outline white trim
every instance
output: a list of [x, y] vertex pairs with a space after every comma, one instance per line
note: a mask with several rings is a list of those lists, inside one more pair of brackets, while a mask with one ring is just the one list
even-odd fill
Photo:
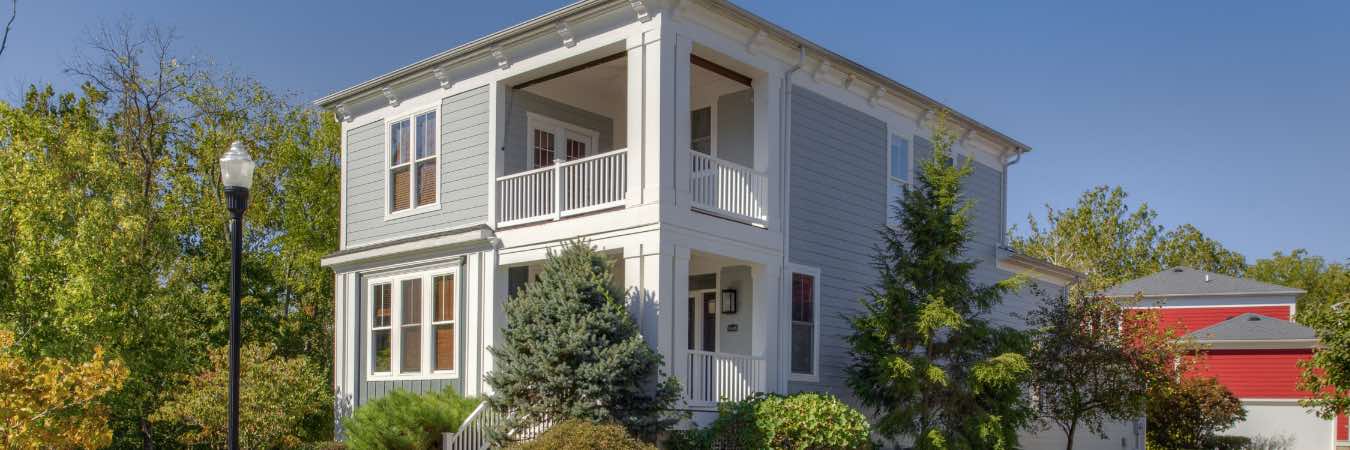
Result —
[[[463, 342], [463, 326], [458, 320], [454, 322], [455, 346], [454, 352], [455, 370], [435, 371], [432, 366], [431, 337], [434, 330], [432, 323], [433, 303], [428, 293], [432, 288], [432, 281], [435, 277], [448, 275], [454, 278], [455, 314], [456, 319], [463, 317], [465, 292], [462, 261], [450, 265], [423, 270], [395, 272], [368, 278], [364, 290], [367, 294], [363, 300], [366, 320], [364, 328], [365, 342], [364, 368], [367, 381], [454, 379], [458, 377], [465, 346]], [[419, 370], [415, 372], [403, 372], [401, 359], [403, 334], [402, 283], [409, 280], [419, 280], [422, 291], [420, 330]], [[390, 372], [374, 372], [373, 331], [374, 308], [370, 306], [374, 298], [373, 291], [379, 285], [390, 286], [391, 322], [387, 328], [390, 332]]]
[[[892, 183], [900, 183], [902, 196], [906, 188], [912, 187], [916, 172], [914, 168], [914, 139], [912, 134], [895, 131], [888, 123], [887, 144], [884, 150], [886, 161], [886, 183], [885, 187], [886, 193], [883, 208], [886, 224], [892, 224], [893, 220], [891, 212], [891, 207], [894, 201], [890, 194], [890, 187]], [[898, 178], [891, 173], [893, 165], [893, 147], [897, 140], [904, 141], [906, 145], [906, 154], [907, 162], [905, 178]]]
[[1179, 294], [1124, 294], [1106, 295], [1106, 297], [1113, 298], [1126, 298], [1138, 296], [1141, 298], [1171, 298], [1178, 297], [1182, 298], [1193, 297], [1222, 297], [1245, 296], [1276, 296], [1301, 295], [1306, 293], [1306, 291], [1300, 290], [1293, 290], [1289, 291], [1242, 292], [1199, 293]]
[[[435, 104], [407, 109], [385, 120], [383, 151], [384, 155], [383, 176], [383, 185], [384, 199], [382, 207], [385, 221], [438, 210], [441, 208], [441, 165], [443, 157], [440, 144], [441, 136], [441, 99], [436, 99]], [[391, 173], [395, 168], [392, 164], [393, 149], [392, 144], [393, 135], [392, 128], [395, 124], [407, 121], [409, 129], [408, 161], [399, 165], [408, 167], [409, 177], [409, 207], [398, 211], [392, 211], [391, 182]], [[434, 188], [435, 198], [430, 204], [417, 206], [416, 164], [421, 161], [434, 158], [435, 170]], [[419, 159], [416, 154], [418, 139], [416, 128], [416, 118], [427, 113], [435, 113], [432, 124], [435, 128], [433, 134], [432, 152], [430, 156]]]
[[[566, 142], [568, 133], [580, 134], [589, 138], [591, 142], [583, 158], [600, 154], [598, 132], [590, 129], [544, 115], [532, 112], [527, 112], [527, 124], [525, 132], [526, 171], [549, 166], [537, 166], [535, 156], [534, 130], [538, 129], [552, 132], [556, 139], [553, 150], [555, 161], [561, 160], [566, 163]], [[549, 167], [555, 163], [550, 161]]]
[[1196, 309], [1235, 308], [1266, 307], [1290, 307], [1291, 317], [1292, 318], [1294, 303], [1262, 303], [1260, 304], [1228, 304], [1206, 305], [1170, 305], [1166, 304], [1158, 305], [1143, 305], [1125, 306], [1129, 309]]
[[[788, 336], [786, 340], [788, 349], [786, 353], [787, 357], [788, 377], [789, 381], [810, 382], [819, 382], [820, 377], [820, 330], [821, 326], [820, 307], [822, 301], [821, 296], [821, 280], [820, 269], [795, 263], [789, 263], [784, 267], [785, 274], [784, 279], [785, 288], [783, 292], [786, 294], [788, 306], [787, 323]], [[813, 335], [812, 342], [812, 374], [794, 373], [791, 367], [791, 356], [793, 351], [791, 341], [791, 328], [792, 324], [791, 309], [791, 298], [793, 290], [792, 279], [794, 274], [801, 274], [813, 277], [812, 320]]]

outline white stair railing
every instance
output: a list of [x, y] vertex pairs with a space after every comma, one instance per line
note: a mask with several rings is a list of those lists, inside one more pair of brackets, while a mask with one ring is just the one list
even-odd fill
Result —
[[765, 361], [763, 357], [689, 350], [685, 376], [685, 398], [691, 404], [711, 404], [721, 401], [737, 401], [745, 399], [758, 392], [764, 392]]
[[[456, 433], [443, 433], [442, 450], [485, 450], [492, 446], [490, 431], [499, 427], [504, 419], [499, 412], [489, 407], [486, 401], [482, 401], [465, 420]], [[517, 441], [531, 441], [552, 426], [550, 422], [536, 424], [524, 429], [515, 430], [510, 433], [510, 439]]]
[[690, 187], [691, 201], [696, 208], [753, 224], [763, 226], [767, 220], [767, 204], [768, 182], [766, 175], [744, 166], [690, 150], [691, 163], [690, 174]]
[[498, 214], [498, 225], [505, 226], [548, 220], [557, 220], [564, 217], [623, 205], [626, 199], [627, 187], [627, 149], [620, 149], [566, 162], [558, 161], [549, 166], [497, 178]]

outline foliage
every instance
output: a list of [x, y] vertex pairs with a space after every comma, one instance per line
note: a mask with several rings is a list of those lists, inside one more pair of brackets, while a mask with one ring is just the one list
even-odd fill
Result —
[[948, 162], [954, 137], [941, 126], [933, 133], [935, 150], [932, 158], [922, 162], [915, 183], [894, 206], [899, 227], [886, 227], [880, 232], [883, 242], [874, 260], [881, 282], [862, 302], [866, 313], [850, 319], [855, 332], [848, 338], [854, 363], [847, 370], [850, 386], [864, 405], [876, 409], [876, 431], [887, 437], [910, 436], [918, 449], [1016, 448], [1017, 430], [1030, 421], [1031, 412], [1020, 386], [1030, 370], [1023, 353], [1028, 345], [1023, 333], [990, 322], [987, 315], [1017, 283], [1010, 279], [991, 285], [978, 285], [971, 280], [977, 261], [965, 259], [964, 253], [971, 236], [970, 219], [971, 204], [961, 195], [963, 179], [972, 171], [969, 160], [957, 168]]
[[517, 450], [656, 450], [655, 446], [645, 443], [629, 434], [622, 425], [612, 423], [598, 424], [582, 420], [566, 420], [551, 427], [533, 440], [510, 447]]
[[1148, 448], [1158, 450], [1178, 450], [1202, 448], [1214, 438], [1218, 432], [1228, 428], [1245, 418], [1246, 413], [1239, 399], [1215, 379], [1206, 377], [1186, 377], [1179, 382], [1160, 386], [1166, 392], [1158, 392], [1150, 396], [1147, 407], [1148, 419], [1146, 438]]
[[1252, 439], [1244, 436], [1226, 435], [1218, 435], [1207, 438], [1201, 448], [1205, 449], [1222, 450], [1251, 450], [1252, 443]]
[[1044, 299], [1027, 317], [1027, 324], [1032, 333], [1032, 351], [1027, 355], [1033, 369], [1030, 383], [1036, 395], [1035, 408], [1040, 421], [1058, 427], [1066, 436], [1069, 450], [1080, 427], [1103, 437], [1102, 426], [1106, 420], [1131, 420], [1144, 414], [1150, 386], [1171, 381], [1185, 367], [1177, 367], [1176, 360], [1193, 361], [1197, 349], [1178, 339], [1175, 332], [1158, 328], [1156, 313], [1126, 310], [1115, 299], [1073, 292]]
[[75, 363], [61, 359], [44, 357], [35, 359], [26, 358], [14, 351], [15, 336], [11, 331], [0, 329], [0, 447], [11, 449], [78, 448], [103, 448], [111, 443], [112, 434], [107, 425], [108, 409], [97, 402], [99, 398], [120, 387], [128, 373], [119, 361], [105, 359], [101, 348], [96, 348], [87, 362]]
[[[332, 394], [322, 370], [319, 365], [302, 356], [287, 358], [276, 355], [275, 345], [249, 344], [241, 348], [240, 408], [239, 435], [241, 447], [258, 449], [295, 448], [306, 442], [321, 441], [332, 436], [331, 417]], [[228, 347], [222, 347], [212, 350], [210, 367], [199, 374], [184, 377], [183, 387], [171, 393], [169, 399], [151, 417], [152, 422], [173, 422], [185, 431], [177, 438], [182, 445], [225, 448], [227, 431], [226, 422], [227, 417]]]
[[478, 399], [462, 397], [450, 387], [440, 391], [418, 395], [401, 390], [395, 390], [356, 409], [351, 417], [345, 418], [342, 423], [348, 439], [347, 447], [353, 450], [393, 450], [438, 449], [443, 433], [457, 431], [464, 421], [480, 403]]
[[1246, 265], [1244, 257], [1206, 236], [1189, 223], [1170, 230], [1154, 223], [1158, 214], [1145, 203], [1133, 210], [1126, 202], [1127, 194], [1121, 187], [1098, 186], [1083, 193], [1075, 206], [1059, 211], [1047, 205], [1044, 223], [1029, 215], [1027, 235], [1017, 235], [1015, 226], [1010, 232], [1010, 245], [1017, 251], [1087, 275], [1076, 287], [1086, 292], [1096, 292], [1125, 281], [1148, 275], [1169, 267], [1184, 266], [1240, 277]]
[[[207, 349], [227, 342], [228, 238], [217, 161], [232, 139], [244, 139], [259, 162], [245, 234], [243, 336], [245, 341], [274, 344], [281, 356], [332, 354], [332, 276], [317, 264], [319, 256], [336, 249], [339, 127], [330, 117], [303, 106], [294, 106], [252, 80], [224, 75], [171, 53], [172, 35], [153, 29], [143, 32], [124, 26], [95, 33], [93, 47], [98, 53], [75, 64], [70, 72], [86, 82], [79, 92], [57, 94], [50, 88], [29, 88], [21, 105], [0, 104], [0, 172], [7, 177], [0, 191], [0, 277], [0, 323], [14, 324], [17, 351], [28, 357], [47, 356], [78, 360], [90, 357], [89, 342], [101, 343], [107, 355], [120, 361], [130, 373], [120, 388], [99, 399], [110, 413], [114, 447], [147, 447], [172, 443], [182, 431], [152, 424], [148, 417], [181, 388], [184, 375], [202, 372], [209, 365]], [[331, 370], [330, 358], [316, 359], [325, 375]]]
[[540, 423], [554, 423], [569, 419], [619, 423], [641, 438], [650, 439], [675, 421], [666, 413], [678, 396], [678, 383], [671, 377], [659, 382], [662, 359], [644, 340], [624, 303], [622, 293], [611, 286], [611, 261], [584, 242], [569, 242], [559, 253], [550, 253], [537, 280], [526, 285], [520, 293], [504, 305], [507, 318], [502, 345], [490, 348], [495, 360], [495, 369], [484, 377], [496, 392], [487, 400], [494, 409], [508, 413], [504, 425], [508, 429], [520, 429]]
[[1303, 405], [1315, 408], [1323, 418], [1330, 419], [1336, 415], [1350, 412], [1350, 263], [1328, 263], [1322, 258], [1308, 255], [1306, 250], [1298, 249], [1287, 255], [1278, 252], [1268, 259], [1261, 259], [1248, 269], [1247, 276], [1257, 280], [1302, 289], [1307, 292], [1298, 299], [1296, 321], [1316, 330], [1322, 346], [1305, 365], [1299, 389], [1315, 393], [1311, 398], [1303, 400]]
[[732, 448], [755, 449], [861, 449], [871, 448], [869, 425], [864, 415], [831, 395], [807, 392], [786, 396], [761, 393], [743, 401], [719, 403], [719, 416], [708, 428], [688, 431], [676, 434], [669, 446], [678, 449]]
[[1294, 448], [1295, 438], [1293, 434], [1281, 434], [1273, 436], [1264, 436], [1260, 435], [1251, 437], [1248, 444], [1241, 449], [1245, 450], [1291, 450]]

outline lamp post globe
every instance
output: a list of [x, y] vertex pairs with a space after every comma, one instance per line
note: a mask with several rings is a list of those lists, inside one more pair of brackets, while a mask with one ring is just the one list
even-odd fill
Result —
[[238, 450], [239, 381], [240, 377], [239, 357], [240, 349], [240, 302], [241, 284], [240, 265], [242, 249], [242, 238], [243, 216], [247, 206], [255, 165], [242, 142], [235, 141], [220, 159], [221, 178], [225, 193], [227, 209], [230, 213], [231, 257], [230, 296], [229, 350], [228, 428], [227, 445], [230, 450]]

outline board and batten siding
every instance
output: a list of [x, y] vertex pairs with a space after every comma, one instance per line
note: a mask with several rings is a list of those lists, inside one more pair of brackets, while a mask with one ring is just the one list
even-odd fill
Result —
[[[788, 391], [825, 391], [857, 404], [847, 384], [845, 369], [851, 362], [846, 337], [853, 331], [846, 318], [863, 312], [860, 301], [879, 279], [871, 262], [880, 239], [877, 231], [886, 221], [886, 178], [888, 131], [883, 121], [798, 85], [792, 91], [790, 178], [789, 261], [821, 269], [819, 325], [819, 382], [789, 382]], [[972, 160], [973, 173], [966, 179], [963, 192], [973, 206], [972, 238], [965, 256], [980, 261], [972, 276], [978, 283], [993, 283], [1012, 275], [996, 267], [996, 249], [1002, 238], [1003, 179], [1001, 171]], [[1026, 293], [1011, 293], [991, 316], [993, 322], [1013, 326], [1021, 326], [1013, 314], [1027, 311], [1033, 303]], [[915, 165], [932, 156], [932, 143], [922, 137], [915, 139]]]
[[489, 98], [487, 85], [443, 98], [438, 113], [440, 120], [440, 209], [386, 220], [385, 185], [388, 181], [385, 154], [387, 147], [386, 122], [382, 120], [354, 128], [348, 131], [347, 168], [346, 247], [352, 247], [457, 228], [486, 222], [488, 212]]

